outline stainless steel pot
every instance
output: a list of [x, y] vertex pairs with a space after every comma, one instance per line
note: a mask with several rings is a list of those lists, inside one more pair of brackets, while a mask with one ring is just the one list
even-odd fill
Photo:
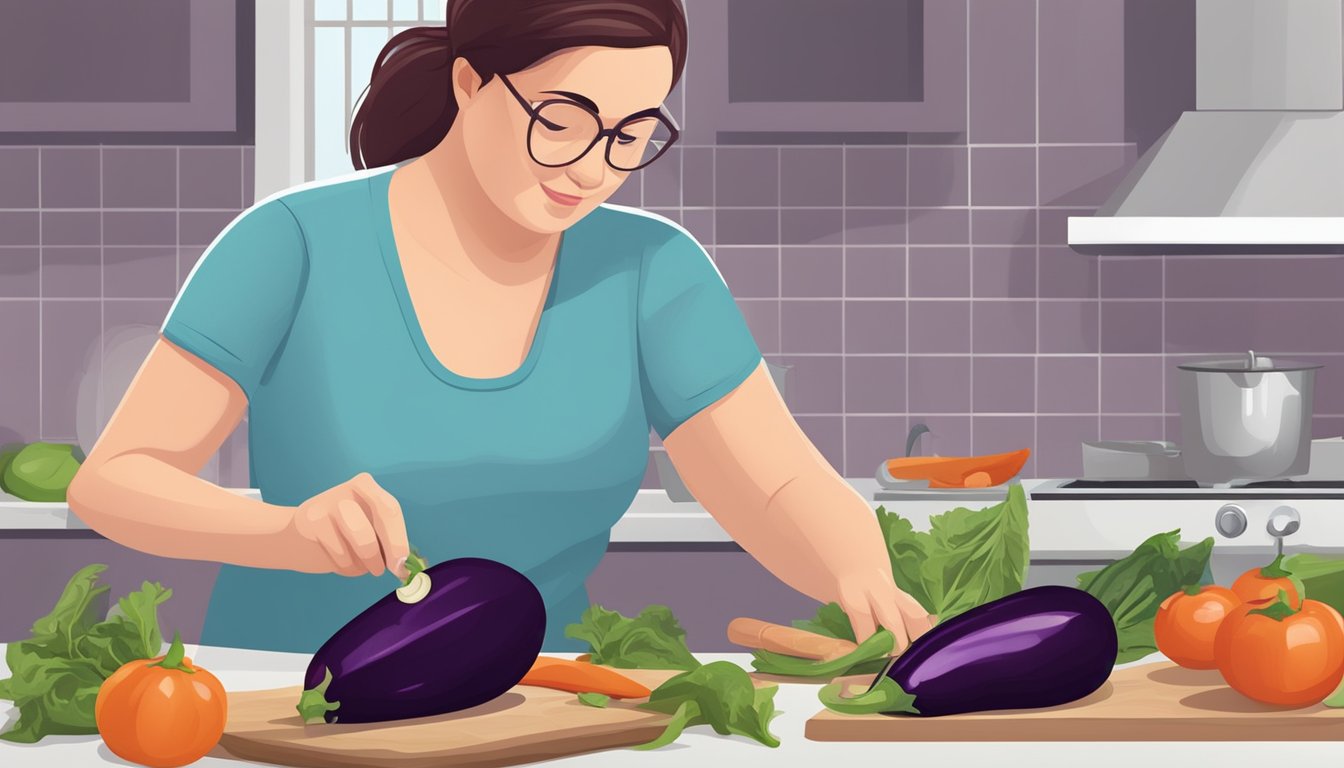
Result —
[[1315, 372], [1321, 365], [1273, 360], [1251, 352], [1243, 358], [1206, 361], [1180, 365], [1181, 450], [1186, 474], [1201, 485], [1224, 485], [1239, 482], [1275, 479], [1304, 474], [1309, 470]]

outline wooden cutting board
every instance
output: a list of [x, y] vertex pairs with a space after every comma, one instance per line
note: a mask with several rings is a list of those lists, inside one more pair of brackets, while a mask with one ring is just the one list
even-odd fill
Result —
[[1296, 709], [1283, 709], [1257, 703], [1228, 688], [1217, 671], [1184, 670], [1169, 661], [1117, 670], [1102, 688], [1083, 700], [1057, 708], [931, 717], [836, 714], [827, 709], [807, 721], [804, 736], [817, 741], [1307, 741], [1344, 741], [1344, 709], [1331, 709], [1320, 705]]
[[[635, 703], [612, 700], [605, 709], [581, 705], [573, 693], [520, 685], [490, 703], [448, 715], [375, 724], [338, 724], [305, 725], [295, 709], [302, 687], [288, 688], [230, 693], [226, 730], [212, 756], [311, 768], [412, 768], [451, 765], [457, 768], [480, 768], [515, 765], [610, 748], [638, 745], [660, 736], [670, 716], [635, 708]], [[619, 670], [652, 689], [678, 672], [656, 670]]]

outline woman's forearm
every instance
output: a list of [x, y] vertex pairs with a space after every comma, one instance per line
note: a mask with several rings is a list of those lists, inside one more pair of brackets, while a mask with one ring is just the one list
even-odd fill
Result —
[[320, 548], [288, 535], [293, 510], [234, 493], [144, 453], [129, 452], [81, 468], [69, 489], [68, 501], [72, 511], [89, 526], [110, 539], [134, 549], [165, 557], [206, 560], [255, 567], [312, 571], [321, 570], [327, 561]]

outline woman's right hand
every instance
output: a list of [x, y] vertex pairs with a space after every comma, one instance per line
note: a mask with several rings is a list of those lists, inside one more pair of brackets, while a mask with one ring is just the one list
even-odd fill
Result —
[[410, 551], [401, 505], [366, 472], [316, 495], [292, 509], [292, 516], [287, 533], [298, 538], [304, 555], [296, 558], [295, 570], [358, 576], [368, 573], [377, 576], [388, 570], [404, 581], [408, 575], [405, 563]]

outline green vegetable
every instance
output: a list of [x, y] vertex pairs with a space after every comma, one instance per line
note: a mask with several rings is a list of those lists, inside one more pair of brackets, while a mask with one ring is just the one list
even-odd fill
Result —
[[10, 444], [0, 445], [0, 492], [8, 493], [4, 480], [5, 471], [12, 460], [20, 451], [24, 445], [23, 443], [8, 443]]
[[4, 470], [3, 484], [8, 493], [26, 501], [43, 502], [61, 502], [66, 500], [66, 491], [81, 463], [73, 453], [74, 447], [67, 444], [36, 442], [23, 447], [8, 463]]
[[628, 618], [618, 612], [605, 609], [598, 605], [591, 605], [577, 624], [571, 624], [566, 627], [566, 636], [587, 642], [591, 649], [591, 662], [621, 668], [691, 670], [701, 666], [686, 646], [685, 633], [667, 606], [660, 605], [647, 606], [636, 618]]
[[805, 677], [833, 677], [849, 673], [859, 674], [861, 665], [868, 669], [875, 665], [879, 671], [893, 652], [894, 638], [887, 629], [881, 628], [850, 653], [834, 660], [824, 661], [798, 658], [766, 651], [754, 651], [753, 667], [760, 672], [772, 674]]
[[779, 741], [769, 730], [769, 724], [775, 716], [774, 697], [778, 686], [756, 688], [746, 671], [728, 661], [715, 661], [671, 678], [653, 691], [645, 704], [639, 704], [640, 708], [671, 714], [673, 718], [661, 736], [635, 749], [654, 749], [675, 741], [686, 727], [707, 723], [720, 735], [736, 734], [746, 736], [770, 747], [778, 747]]
[[156, 583], [145, 582], [139, 590], [122, 598], [99, 620], [109, 587], [97, 585], [99, 575], [107, 566], [93, 563], [77, 572], [70, 580], [51, 613], [33, 623], [31, 638], [7, 645], [6, 659], [12, 677], [0, 680], [0, 698], [12, 700], [21, 714], [18, 723], [0, 737], [11, 742], [33, 743], [48, 735], [96, 734], [94, 706], [100, 684], [126, 662], [157, 656], [162, 644], [156, 608], [171, 596], [171, 591]]
[[1096, 597], [1108, 608], [1116, 625], [1119, 641], [1117, 664], [1138, 660], [1157, 651], [1153, 630], [1154, 619], [1162, 601], [1188, 585], [1213, 583], [1209, 571], [1209, 562], [1214, 542], [1212, 536], [1183, 550], [1179, 548], [1179, 529], [1150, 537], [1130, 554], [1098, 571], [1079, 574], [1078, 586]]
[[814, 618], [794, 621], [793, 626], [800, 629], [824, 636], [856, 642], [856, 637], [848, 618], [841, 607], [833, 602], [820, 606]]
[[1303, 553], [1287, 556], [1283, 561], [1283, 568], [1301, 589], [1302, 597], [1326, 603], [1344, 614], [1344, 558], [1328, 558], [1312, 554]]
[[580, 702], [588, 706], [600, 708], [606, 708], [610, 700], [610, 696], [600, 693], [593, 693], [580, 693], [576, 696]]

